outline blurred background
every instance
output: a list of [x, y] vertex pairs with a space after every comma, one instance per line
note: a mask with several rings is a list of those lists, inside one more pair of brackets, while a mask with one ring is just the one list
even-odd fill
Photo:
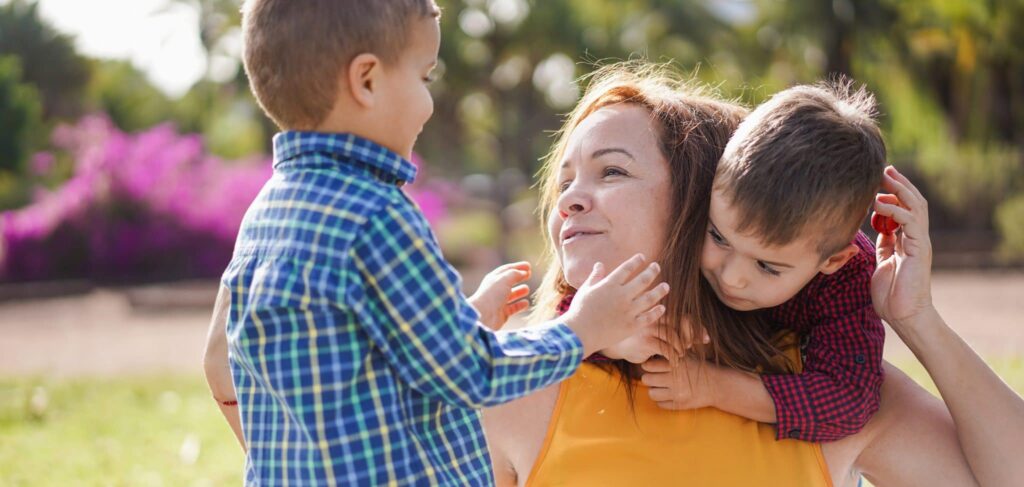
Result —
[[[240, 0], [0, 0], [0, 485], [237, 485], [243, 458], [202, 383], [201, 354], [218, 276], [228, 262], [241, 216], [270, 173], [270, 138], [277, 130], [256, 105], [241, 67]], [[935, 298], [941, 312], [1018, 391], [1024, 391], [1024, 88], [1024, 0], [437, 0], [443, 9], [439, 80], [432, 85], [436, 108], [416, 147], [421, 176], [409, 190], [432, 222], [449, 260], [461, 269], [470, 293], [483, 273], [504, 262], [522, 259], [537, 263], [543, 246], [537, 221], [534, 176], [562, 117], [581, 95], [578, 79], [603, 61], [637, 58], [669, 63], [752, 107], [780, 89], [842, 72], [865, 84], [881, 101], [883, 127], [892, 163], [914, 180], [929, 199], [936, 259]], [[910, 353], [891, 335], [886, 356], [929, 383]]]

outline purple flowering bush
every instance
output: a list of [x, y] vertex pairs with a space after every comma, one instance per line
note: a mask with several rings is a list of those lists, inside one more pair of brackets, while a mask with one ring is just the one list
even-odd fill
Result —
[[[32, 203], [25, 208], [0, 214], [0, 280], [10, 282], [62, 279], [87, 279], [100, 282], [119, 282], [219, 276], [230, 259], [239, 224], [249, 205], [272, 172], [270, 158], [260, 157], [228, 163], [206, 153], [201, 136], [179, 134], [167, 123], [133, 135], [119, 131], [105, 115], [94, 115], [82, 119], [75, 125], [58, 127], [51, 138], [55, 151], [33, 157], [34, 172], [45, 172], [62, 156], [73, 160], [73, 175], [55, 190], [38, 189]], [[444, 216], [446, 203], [427, 183], [413, 185], [410, 190], [432, 222]]]

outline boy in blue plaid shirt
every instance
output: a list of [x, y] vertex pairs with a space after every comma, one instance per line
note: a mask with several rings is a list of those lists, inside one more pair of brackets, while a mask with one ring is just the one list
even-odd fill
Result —
[[206, 364], [212, 388], [225, 407], [237, 404], [238, 413], [227, 412], [230, 421], [240, 420], [246, 454], [246, 485], [426, 484], [482, 485], [494, 482], [477, 409], [506, 402], [570, 376], [584, 357], [654, 323], [665, 310], [658, 303], [668, 290], [667, 283], [657, 283], [658, 266], [638, 255], [609, 274], [598, 264], [570, 310], [559, 321], [518, 331], [494, 331], [508, 316], [523, 309], [528, 264], [504, 266], [491, 273], [469, 301], [460, 293], [460, 278], [444, 260], [423, 215], [399, 188], [416, 177], [409, 159], [415, 139], [434, 109], [427, 85], [438, 57], [440, 12], [432, 0], [249, 0], [244, 8], [245, 65], [254, 93], [267, 114], [285, 130], [274, 137], [274, 174], [251, 206], [242, 223], [233, 259], [224, 274], [207, 356], [225, 337], [218, 324], [226, 321], [226, 343], [236, 399], [214, 385], [217, 365]]

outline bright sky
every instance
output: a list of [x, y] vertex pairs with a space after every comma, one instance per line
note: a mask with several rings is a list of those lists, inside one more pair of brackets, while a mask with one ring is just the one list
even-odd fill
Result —
[[[90, 57], [128, 59], [145, 72], [157, 86], [172, 96], [182, 95], [202, 75], [205, 65], [205, 55], [198, 37], [197, 12], [185, 5], [175, 5], [168, 9], [169, 0], [39, 0], [40, 15], [59, 31], [74, 36], [78, 51]], [[10, 0], [0, 0], [0, 4], [6, 4]]]

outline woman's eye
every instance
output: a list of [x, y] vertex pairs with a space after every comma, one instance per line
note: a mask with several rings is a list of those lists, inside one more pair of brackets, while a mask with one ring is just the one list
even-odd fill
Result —
[[561, 183], [560, 183], [558, 187], [558, 192], [561, 193], [565, 192], [569, 187], [571, 185], [571, 181], [566, 181]]
[[626, 172], [618, 168], [613, 167], [605, 168], [603, 175], [607, 177], [608, 176], [613, 176], [626, 175]]

